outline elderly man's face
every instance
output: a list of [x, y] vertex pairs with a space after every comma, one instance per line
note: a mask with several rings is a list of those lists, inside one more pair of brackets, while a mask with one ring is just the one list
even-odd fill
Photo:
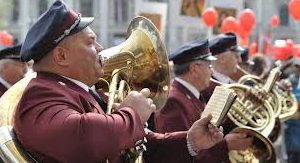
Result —
[[212, 73], [211, 62], [209, 61], [203, 61], [199, 62], [195, 62], [196, 67], [195, 70], [196, 74], [195, 72], [194, 81], [195, 81], [194, 84], [198, 89], [200, 91], [201, 91], [208, 87], [210, 82], [210, 80]]
[[223, 63], [221, 64], [224, 64], [224, 71], [226, 71], [226, 74], [229, 75], [230, 75], [237, 72], [237, 68], [236, 67], [239, 61], [240, 63], [241, 59], [239, 53], [234, 51], [228, 51], [224, 53], [222, 57], [223, 57]]
[[67, 53], [69, 53], [71, 57], [70, 58], [70, 67], [73, 71], [72, 76], [90, 86], [91, 86], [97, 82], [98, 78], [102, 77], [103, 75], [102, 63], [98, 53], [103, 50], [103, 48], [96, 40], [96, 36], [94, 32], [88, 27], [78, 33], [73, 35], [67, 40], [68, 42], [66, 45]]

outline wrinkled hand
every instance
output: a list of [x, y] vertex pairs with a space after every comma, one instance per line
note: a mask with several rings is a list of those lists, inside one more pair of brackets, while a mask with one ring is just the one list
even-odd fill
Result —
[[230, 133], [225, 136], [226, 143], [227, 141], [228, 150], [244, 150], [251, 146], [253, 139], [252, 137], [247, 137], [247, 135], [243, 133]]
[[148, 98], [150, 95], [150, 91], [148, 88], [144, 88], [139, 92], [135, 91], [131, 91], [121, 104], [114, 104], [113, 108], [114, 107], [117, 107], [117, 109], [124, 107], [129, 107], [135, 110], [138, 114], [141, 120], [142, 124], [145, 124], [149, 118], [152, 112], [155, 111], [156, 107], [153, 103], [152, 99]]
[[191, 127], [188, 131], [188, 137], [193, 149], [196, 151], [199, 151], [203, 149], [207, 149], [213, 146], [217, 143], [221, 141], [223, 138], [223, 133], [217, 128], [211, 124], [210, 123], [210, 119], [211, 121], [212, 117], [213, 116], [209, 115], [208, 116], [196, 121]]

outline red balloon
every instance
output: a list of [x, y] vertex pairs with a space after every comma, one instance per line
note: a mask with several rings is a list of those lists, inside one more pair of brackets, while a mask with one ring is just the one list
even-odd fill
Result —
[[249, 41], [250, 43], [249, 37], [244, 37], [246, 38], [241, 38], [240, 40], [242, 48], [243, 47], [248, 47], [249, 45]]
[[271, 24], [273, 27], [277, 27], [279, 25], [280, 21], [279, 17], [276, 15], [274, 15], [271, 19]]
[[274, 45], [271, 50], [274, 59], [285, 60], [289, 59], [292, 54], [290, 53], [288, 48], [286, 47], [288, 46], [278, 46]]
[[249, 37], [250, 33], [250, 32], [247, 31], [239, 24], [237, 28], [237, 34], [240, 38], [244, 39], [248, 37]]
[[13, 44], [13, 36], [11, 35], [6, 31], [2, 31], [0, 34], [0, 40], [3, 45], [10, 46]]
[[288, 8], [290, 13], [294, 19], [299, 20], [300, 20], [300, 0], [293, 0], [289, 2]]
[[286, 41], [286, 49], [287, 53], [292, 54], [293, 54], [294, 50], [294, 45], [295, 45], [293, 41], [294, 40], [288, 39]]
[[231, 32], [232, 32], [236, 33], [238, 28], [238, 23], [237, 21], [234, 17], [230, 16], [226, 18], [225, 18], [222, 23], [221, 25], [221, 29], [222, 33]]
[[253, 43], [249, 46], [249, 54], [252, 55], [256, 54], [258, 51], [257, 43], [255, 42]]
[[217, 24], [218, 20], [218, 14], [214, 8], [208, 8], [203, 12], [202, 17], [202, 19], [204, 23], [208, 26], [213, 26]]
[[239, 22], [242, 27], [247, 31], [250, 32], [252, 29], [254, 25], [256, 20], [255, 15], [252, 10], [248, 9], [246, 9], [242, 11], [239, 18]]
[[294, 53], [296, 57], [300, 57], [300, 44], [298, 44], [294, 46]]

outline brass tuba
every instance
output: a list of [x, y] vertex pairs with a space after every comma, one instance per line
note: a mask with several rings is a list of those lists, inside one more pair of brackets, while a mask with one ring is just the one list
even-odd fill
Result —
[[[122, 102], [130, 90], [135, 90], [139, 91], [144, 88], [149, 88], [151, 93], [150, 97], [155, 105], [157, 109], [161, 109], [166, 103], [168, 94], [170, 81], [169, 76], [169, 64], [165, 46], [161, 39], [157, 29], [149, 20], [143, 17], [135, 17], [129, 25], [127, 32], [126, 41], [119, 45], [102, 51], [98, 54], [103, 58], [104, 64], [103, 63], [104, 75], [103, 79], [99, 80], [102, 84], [97, 84], [103, 87], [103, 81], [110, 81], [108, 93], [109, 97], [107, 109], [107, 114], [111, 114], [114, 110], [112, 108], [113, 104], [116, 103]], [[125, 152], [124, 153], [127, 161], [137, 163], [143, 162], [142, 159], [142, 153], [145, 149], [144, 145], [140, 144], [135, 147], [135, 149], [131, 149]]]
[[25, 151], [20, 144], [17, 139], [12, 129], [14, 122], [14, 116], [15, 110], [24, 90], [29, 82], [33, 76], [28, 76], [19, 81], [8, 90], [5, 93], [0, 99], [0, 155], [2, 159], [6, 162], [13, 163], [18, 163], [37, 162], [34, 158], [30, 156], [30, 154]]
[[[151, 92], [150, 98], [151, 97], [158, 110], [164, 106], [167, 99], [170, 79], [169, 78], [169, 71], [168, 58], [165, 46], [160, 37], [158, 31], [151, 21], [143, 17], [140, 16], [133, 19], [128, 28], [126, 41], [117, 46], [101, 51], [99, 55], [103, 58], [104, 63], [103, 67], [104, 71], [104, 75], [103, 79], [110, 82], [108, 108], [110, 111], [113, 103], [123, 101], [123, 99], [131, 89], [139, 91], [144, 88], [149, 88]], [[126, 87], [124, 89], [122, 82], [121, 84], [117, 81], [123, 81]], [[117, 88], [120, 86], [121, 90]]]

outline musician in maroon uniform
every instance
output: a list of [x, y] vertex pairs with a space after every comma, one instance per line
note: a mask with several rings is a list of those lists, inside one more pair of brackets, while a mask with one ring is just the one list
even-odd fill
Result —
[[[156, 131], [162, 133], [186, 130], [196, 121], [200, 118], [205, 106], [205, 103], [200, 92], [209, 86], [211, 74], [212, 74], [211, 66], [211, 62], [217, 59], [211, 55], [208, 46], [208, 39], [199, 39], [182, 46], [177, 50], [171, 54], [170, 58], [174, 63], [174, 67], [175, 79], [171, 86], [167, 103], [163, 108], [155, 113], [155, 121]], [[219, 163], [220, 162], [229, 162], [228, 153], [229, 150], [235, 150], [244, 149], [251, 144], [251, 138], [247, 139], [245, 134], [228, 134], [222, 141], [213, 147], [207, 150], [204, 150], [197, 155], [194, 155], [195, 157], [194, 161], [199, 162]], [[192, 162], [192, 160], [188, 159], [186, 160], [181, 160], [181, 162]]]
[[27, 68], [26, 63], [20, 61], [20, 53], [21, 45], [18, 45], [14, 46], [5, 48], [0, 51], [0, 97], [5, 93], [7, 89], [8, 89], [14, 84], [18, 81], [23, 78], [27, 71]]
[[[121, 152], [129, 148], [134, 147], [135, 143], [145, 136], [144, 124], [155, 109], [153, 102], [149, 97], [150, 93], [149, 89], [144, 89], [140, 92], [134, 91], [130, 92], [123, 102], [117, 106], [116, 111], [110, 115], [106, 115], [103, 110], [106, 106], [104, 101], [95, 92], [93, 86], [103, 74], [102, 63], [98, 54], [103, 48], [96, 40], [96, 36], [89, 26], [94, 19], [83, 17], [70, 9], [63, 1], [57, 0], [38, 20], [31, 28], [27, 34], [21, 50], [21, 59], [25, 61], [34, 60], [33, 68], [37, 73], [37, 77], [32, 79], [27, 86], [18, 105], [15, 115], [15, 121], [14, 130], [23, 147], [37, 160], [44, 163], [61, 162], [71, 163], [82, 162], [113, 162], [121, 162]], [[194, 123], [188, 131], [178, 132], [167, 134], [158, 134], [151, 132], [147, 132], [149, 150], [161, 147], [158, 149], [180, 149], [175, 151], [187, 157], [189, 156], [188, 150], [197, 151], [211, 147], [222, 139], [223, 135], [218, 129], [208, 124], [212, 116], [208, 116]], [[173, 157], [166, 153], [165, 157]]]
[[[237, 49], [238, 48], [236, 35], [234, 33], [228, 32], [230, 33], [221, 34], [213, 38], [209, 41], [209, 47], [212, 54], [214, 56], [218, 59], [217, 60], [212, 62], [212, 70], [213, 68], [212, 78], [224, 84], [236, 83], [235, 82], [234, 80], [230, 78], [230, 76], [237, 72], [237, 65], [241, 62], [241, 58], [239, 53]], [[213, 82], [210, 82], [209, 87], [202, 91], [203, 96], [205, 101], [208, 101], [214, 89], [217, 84]]]

